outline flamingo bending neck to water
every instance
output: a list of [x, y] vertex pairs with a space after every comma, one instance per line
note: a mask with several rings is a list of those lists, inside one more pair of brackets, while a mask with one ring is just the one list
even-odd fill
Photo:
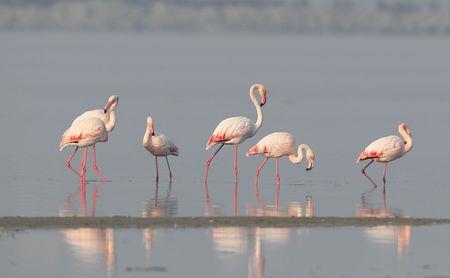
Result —
[[384, 163], [383, 185], [383, 191], [385, 191], [386, 177], [387, 167], [387, 163], [395, 160], [401, 157], [410, 151], [413, 146], [413, 143], [411, 135], [411, 131], [409, 127], [404, 123], [400, 123], [398, 127], [399, 132], [403, 138], [394, 135], [381, 138], [376, 140], [367, 146], [363, 152], [359, 156], [356, 162], [357, 163], [363, 160], [371, 160], [361, 171], [372, 183], [376, 188], [376, 184], [366, 175], [365, 171], [373, 162], [377, 162]]
[[270, 158], [275, 158], [276, 166], [276, 180], [279, 185], [281, 179], [279, 173], [279, 158], [286, 155], [292, 163], [297, 164], [301, 163], [303, 160], [303, 151], [305, 151], [308, 165], [305, 171], [310, 171], [314, 166], [314, 153], [308, 145], [304, 144], [300, 144], [297, 149], [297, 154], [295, 151], [296, 144], [294, 138], [290, 133], [284, 132], [274, 132], [264, 137], [245, 154], [249, 157], [255, 154], [260, 154], [266, 157], [256, 170], [255, 181], [255, 185], [257, 185], [260, 171]]
[[[267, 88], [260, 84], [255, 84], [250, 87], [249, 96], [254, 105], [257, 112], [257, 120], [255, 124], [249, 118], [240, 116], [241, 117], [234, 117], [228, 118], [219, 123], [208, 141], [206, 145], [206, 150], [207, 150], [216, 144], [221, 144], [218, 148], [206, 162], [205, 183], [207, 182], [210, 164], [214, 158], [224, 145], [234, 145], [234, 166], [235, 182], [237, 181], [238, 173], [237, 159], [238, 145], [247, 139], [253, 137], [260, 128], [263, 122], [263, 116], [261, 107], [266, 103]], [[254, 94], [255, 90], [259, 93], [261, 100], [259, 103]]]
[[147, 127], [143, 139], [143, 145], [155, 158], [155, 174], [156, 172], [155, 179], [157, 184], [159, 180], [158, 160], [156, 159], [159, 157], [165, 157], [167, 164], [169, 172], [169, 178], [171, 183], [172, 179], [172, 174], [169, 163], [168, 158], [169, 155], [177, 156], [179, 155], [178, 148], [166, 135], [162, 134], [155, 134], [154, 129], [153, 119], [149, 116], [147, 119]]
[[[66, 137], [71, 130], [78, 122], [91, 117], [96, 117], [102, 120], [106, 128], [107, 132], [112, 132], [116, 124], [116, 119], [115, 110], [117, 106], [119, 99], [118, 95], [111, 95], [103, 109], [98, 109], [92, 110], [85, 112], [73, 120], [71, 126], [66, 130], [62, 136], [62, 138]], [[99, 169], [97, 165], [96, 158], [96, 154], [95, 143], [92, 147], [92, 158], [93, 162], [92, 167], [104, 181], [106, 178], [103, 174]], [[71, 161], [75, 155], [78, 149], [78, 146], [69, 156], [66, 162], [67, 167], [81, 178], [80, 174], [76, 170], [71, 167]]]

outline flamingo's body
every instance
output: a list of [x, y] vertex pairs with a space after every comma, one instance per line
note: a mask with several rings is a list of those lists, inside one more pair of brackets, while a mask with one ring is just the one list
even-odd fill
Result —
[[219, 123], [209, 140], [206, 146], [206, 151], [214, 145], [220, 143], [228, 145], [236, 145], [241, 143], [247, 139], [254, 136], [258, 130], [255, 124], [249, 118], [245, 117], [232, 117], [226, 119]]
[[[62, 138], [59, 146], [61, 150], [69, 146], [76, 146], [75, 150], [72, 153], [69, 157], [68, 164], [69, 162], [69, 168], [76, 173], [80, 177], [82, 181], [86, 180], [85, 174], [86, 172], [86, 159], [87, 155], [88, 147], [93, 146], [99, 142], [104, 142], [108, 141], [108, 133], [106, 127], [104, 123], [100, 118], [94, 117], [89, 117], [87, 118], [81, 119], [72, 125], [64, 134]], [[79, 148], [85, 148], [81, 165], [81, 173], [79, 173], [70, 166], [70, 161], [73, 157], [78, 149]], [[95, 161], [95, 151], [93, 154], [94, 168], [96, 168]]]
[[71, 125], [73, 125], [79, 121], [86, 118], [93, 117], [97, 117], [101, 119], [103, 121], [108, 132], [112, 132], [114, 128], [116, 123], [116, 119], [115, 110], [117, 106], [119, 100], [119, 96], [114, 95], [109, 98], [107, 103], [104, 108], [105, 109], [98, 109], [87, 111], [80, 115], [76, 118], [73, 121]]
[[286, 155], [292, 163], [297, 164], [301, 163], [303, 159], [303, 150], [305, 150], [308, 164], [306, 171], [308, 171], [312, 169], [314, 165], [314, 154], [308, 145], [304, 144], [299, 145], [296, 153], [296, 144], [294, 138], [290, 133], [284, 132], [276, 132], [268, 135], [263, 138], [246, 153], [247, 156], [251, 156], [255, 154], [260, 154], [266, 157], [257, 169], [256, 172], [255, 183], [258, 182], [259, 173], [270, 157], [271, 158], [275, 158], [276, 164], [276, 177], [278, 184], [280, 181], [279, 171], [278, 167], [279, 163], [279, 158]]
[[163, 134], [156, 134], [154, 131], [153, 119], [149, 116], [147, 119], [147, 127], [143, 139], [143, 146], [155, 157], [156, 181], [157, 183], [159, 179], [159, 174], [157, 157], [165, 157], [169, 171], [170, 181], [172, 180], [172, 174], [167, 156], [171, 155], [175, 156], [179, 156], [178, 148], [173, 142], [169, 140], [167, 136]]
[[[63, 133], [62, 137], [62, 141], [64, 140], [63, 138], [70, 138], [69, 133], [78, 128], [79, 128], [80, 124], [78, 124], [86, 119], [92, 118], [92, 117], [100, 119], [103, 122], [107, 132], [111, 132], [114, 129], [116, 122], [115, 110], [119, 100], [119, 96], [113, 95], [108, 100], [107, 104], [101, 109], [92, 110], [85, 112], [73, 120], [71, 126]], [[97, 165], [96, 160], [96, 155], [95, 144], [92, 144], [93, 152], [93, 168], [99, 175], [103, 179], [107, 179], [100, 171]], [[68, 158], [66, 162], [66, 166], [73, 171], [78, 175], [79, 175], [71, 166], [71, 161], [75, 155], [80, 145], [74, 151]]]
[[374, 161], [384, 163], [385, 166], [383, 178], [383, 181], [385, 184], [386, 180], [387, 163], [395, 160], [401, 157], [411, 150], [413, 145], [410, 128], [405, 124], [401, 123], [398, 128], [402, 138], [394, 135], [381, 138], [376, 140], [367, 146], [363, 152], [359, 156], [356, 162], [357, 163], [363, 160], [371, 160], [362, 170], [362, 172], [365, 176], [365, 171]]
[[[262, 84], [255, 84], [250, 87], [249, 95], [257, 111], [257, 122], [253, 124], [252, 120], [246, 117], [232, 117], [224, 120], [219, 123], [206, 145], [206, 150], [207, 150], [217, 143], [221, 145], [207, 161], [206, 164], [205, 183], [207, 181], [210, 163], [224, 145], [234, 145], [234, 163], [235, 181], [237, 181], [238, 170], [237, 167], [237, 145], [254, 136], [261, 127], [263, 120], [263, 116], [261, 107], [266, 103], [266, 98], [267, 90]], [[260, 103], [256, 98], [253, 91], [258, 91], [261, 98]]]

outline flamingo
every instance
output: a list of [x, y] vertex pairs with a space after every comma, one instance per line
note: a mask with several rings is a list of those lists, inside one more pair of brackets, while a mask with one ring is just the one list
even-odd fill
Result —
[[104, 123], [100, 118], [96, 117], [86, 117], [88, 118], [81, 119], [74, 123], [63, 135], [59, 146], [61, 150], [69, 146], [76, 146], [75, 150], [72, 153], [68, 159], [72, 159], [76, 152], [80, 148], [84, 148], [83, 158], [81, 164], [81, 169], [80, 173], [70, 167], [70, 169], [76, 173], [80, 177], [82, 182], [86, 182], [86, 160], [88, 152], [88, 147], [93, 146], [99, 142], [104, 142], [108, 141], [108, 133], [106, 127]]
[[[216, 144], [220, 144], [220, 145], [210, 158], [206, 162], [205, 184], [207, 182], [210, 164], [217, 154], [223, 147], [225, 145], [234, 145], [234, 166], [235, 182], [237, 182], [238, 172], [237, 160], [238, 144], [244, 142], [245, 140], [254, 136], [260, 128], [263, 122], [263, 116], [261, 107], [266, 103], [266, 98], [267, 90], [262, 84], [255, 84], [250, 87], [249, 96], [255, 107], [257, 114], [257, 120], [255, 124], [249, 118], [240, 116], [241, 117], [231, 117], [224, 120], [219, 123], [208, 141], [206, 145], [206, 150], [207, 150]], [[261, 100], [259, 103], [254, 94], [255, 90], [259, 93]]]
[[173, 142], [169, 140], [167, 136], [163, 134], [155, 134], [154, 129], [153, 119], [150, 117], [147, 118], [147, 127], [143, 139], [143, 144], [144, 148], [148, 150], [155, 158], [155, 169], [156, 175], [155, 179], [157, 184], [159, 180], [158, 157], [166, 157], [167, 166], [169, 171], [169, 178], [171, 183], [172, 179], [172, 174], [169, 163], [168, 158], [169, 155], [177, 156], [179, 155], [178, 148]]
[[[99, 118], [104, 122], [107, 132], [112, 132], [114, 128], [116, 123], [116, 119], [115, 110], [117, 106], [119, 99], [118, 95], [113, 95], [109, 97], [109, 98], [106, 104], [103, 109], [92, 110], [85, 112], [73, 120], [71, 126], [64, 133], [62, 136], [64, 138], [71, 129], [73, 125], [82, 120], [91, 117], [95, 117]], [[92, 167], [103, 180], [107, 179], [101, 172], [98, 167], [96, 161], [96, 153], [95, 144], [91, 147], [93, 148], [92, 157], [93, 162]], [[76, 148], [68, 158], [66, 162], [66, 166], [75, 173], [78, 174], [71, 166], [71, 161], [75, 155], [78, 148]]]
[[276, 178], [278, 185], [281, 179], [279, 173], [279, 158], [286, 155], [292, 163], [297, 164], [301, 163], [303, 159], [303, 151], [305, 150], [306, 153], [307, 165], [306, 171], [310, 171], [314, 165], [314, 154], [310, 147], [305, 144], [301, 144], [298, 146], [297, 153], [295, 153], [295, 145], [294, 137], [290, 133], [284, 132], [274, 132], [264, 137], [245, 154], [249, 157], [255, 154], [260, 154], [266, 157], [256, 170], [255, 183], [257, 186], [260, 171], [270, 158], [275, 158], [276, 168]]
[[[357, 159], [356, 164], [363, 160], [371, 160], [361, 171], [367, 178], [365, 171], [374, 161], [377, 162], [384, 163], [384, 168], [383, 181], [384, 185], [385, 185], [386, 181], [387, 163], [395, 160], [401, 157], [410, 151], [413, 145], [410, 128], [404, 123], [400, 123], [398, 127], [399, 132], [403, 138], [394, 135], [381, 138], [376, 140], [367, 146]], [[372, 181], [374, 188], [378, 186]], [[383, 191], [385, 191], [385, 186], [384, 186]]]

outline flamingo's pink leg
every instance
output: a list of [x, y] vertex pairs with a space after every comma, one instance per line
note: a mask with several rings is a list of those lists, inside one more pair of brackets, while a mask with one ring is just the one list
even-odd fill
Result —
[[238, 199], [238, 184], [237, 179], [234, 184], [234, 192], [233, 196], [234, 194], [233, 203], [233, 216], [237, 216]]
[[96, 152], [95, 143], [92, 148], [93, 149], [92, 154], [92, 159], [93, 163], [92, 167], [97, 173], [100, 177], [102, 181], [108, 180], [107, 179], [107, 178], [99, 169], [96, 162]]
[[259, 177], [260, 172], [269, 159], [269, 157], [266, 157], [261, 164], [257, 167], [255, 175], [255, 182], [254, 186], [255, 188], [256, 200], [259, 202], [260, 199], [258, 198], [260, 197], [259, 193], [259, 189], [258, 185]]
[[85, 183], [86, 181], [86, 163], [88, 151], [88, 148], [86, 147], [83, 152], [83, 155], [81, 165], [81, 179], [82, 183]]
[[159, 173], [158, 160], [156, 156], [155, 157], [155, 174], [156, 174], [155, 178], [155, 182], [158, 183], [159, 181]]
[[205, 180], [205, 183], [207, 183], [208, 176], [209, 172], [209, 167], [212, 161], [220, 150], [223, 148], [224, 144], [221, 144], [221, 145], [213, 154], [206, 162]]
[[275, 172], [277, 185], [279, 185], [281, 181], [280, 175], [279, 172], [279, 158], [275, 158]]
[[92, 199], [91, 216], [94, 217], [95, 217], [96, 211], [96, 202], [98, 191], [98, 186], [96, 186], [93, 191], [92, 194]]
[[80, 189], [81, 200], [82, 206], [82, 216], [85, 217], [87, 216], [87, 212], [86, 197], [86, 191], [85, 182], [82, 181], [82, 185]]
[[173, 181], [172, 180], [172, 174], [170, 166], [167, 155], [166, 158], [165, 156], [166, 160], [169, 172], [169, 182]]
[[384, 163], [384, 167], [383, 182], [383, 193], [385, 193], [386, 182], [387, 166], [387, 162]]
[[278, 213], [279, 207], [279, 196], [281, 184], [279, 183], [278, 182], [276, 186], [275, 197], [275, 207]]
[[365, 170], [374, 162], [373, 158], [361, 171], [362, 174], [365, 174]]
[[236, 183], [238, 179], [238, 175], [237, 158], [237, 151], [238, 145], [234, 145], [234, 179]]
[[68, 168], [80, 178], [81, 178], [81, 174], [78, 171], [71, 167], [71, 161], [75, 155], [77, 151], [80, 148], [78, 147], [77, 146], [68, 158], [66, 162], [66, 164], [67, 168]]

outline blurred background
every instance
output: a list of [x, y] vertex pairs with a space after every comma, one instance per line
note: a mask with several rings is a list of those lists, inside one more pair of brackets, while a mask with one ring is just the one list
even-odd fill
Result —
[[384, 34], [450, 34], [450, 2], [446, 0], [110, 0], [106, 1], [98, 0], [91, 1], [77, 0], [0, 0], [0, 30], [18, 30], [125, 31], [171, 31], [182, 32], [186, 31], [197, 32], [279, 32], [302, 33], [361, 33]]

